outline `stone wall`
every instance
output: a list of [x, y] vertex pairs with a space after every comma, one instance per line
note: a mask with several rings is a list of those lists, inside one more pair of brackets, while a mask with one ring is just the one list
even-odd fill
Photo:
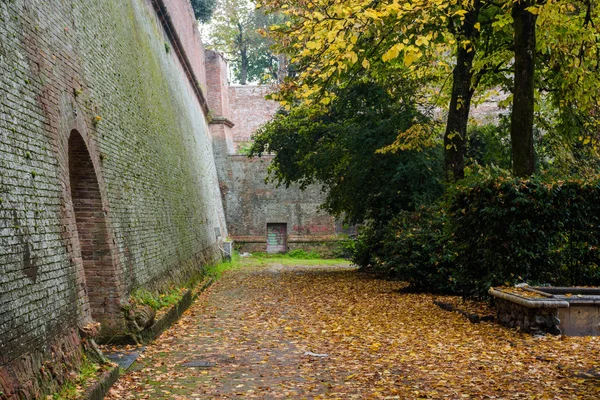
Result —
[[558, 308], [529, 308], [513, 302], [498, 298], [494, 298], [494, 302], [497, 312], [497, 321], [501, 324], [510, 328], [517, 328], [524, 332], [534, 334], [544, 334], [548, 333], [556, 335], [562, 334], [559, 327], [560, 321], [558, 318]]
[[79, 350], [77, 327], [96, 319], [102, 322], [103, 335], [123, 330], [121, 306], [126, 304], [129, 291], [139, 286], [160, 286], [169, 280], [183, 278], [220, 255], [214, 228], [227, 235], [211, 142], [205, 116], [206, 108], [201, 50], [189, 4], [184, 0], [13, 0], [0, 2], [0, 391], [4, 397], [39, 398], [63, 378], [62, 368], [49, 371], [46, 365], [68, 360], [68, 365], [77, 365]]
[[228, 86], [226, 78], [226, 63], [218, 53], [209, 51], [206, 56], [209, 93], [208, 98], [212, 119], [211, 128], [221, 190], [230, 235], [239, 251], [266, 251], [267, 223], [285, 223], [287, 227], [287, 249], [300, 249], [317, 251], [324, 255], [335, 255], [338, 237], [334, 218], [318, 208], [324, 201], [325, 195], [318, 185], [312, 185], [303, 191], [298, 187], [277, 187], [273, 184], [264, 182], [272, 156], [249, 158], [239, 153], [240, 143], [247, 143], [256, 129], [264, 123], [270, 120], [278, 109], [278, 103], [264, 99], [270, 89], [266, 86]]
[[267, 223], [287, 223], [287, 243], [290, 250], [300, 248], [307, 250], [317, 250], [325, 242], [336, 240], [335, 221], [330, 215], [319, 209], [324, 197], [319, 187], [314, 184], [303, 191], [296, 187], [276, 187], [273, 183], [265, 184], [264, 179], [271, 156], [249, 158], [242, 155], [229, 155], [226, 165], [220, 166], [220, 173], [222, 174], [221, 189], [226, 209], [229, 232], [233, 239], [242, 251], [266, 251]]

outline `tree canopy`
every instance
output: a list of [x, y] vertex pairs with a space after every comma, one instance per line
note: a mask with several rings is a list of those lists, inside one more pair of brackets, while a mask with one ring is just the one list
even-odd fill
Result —
[[222, 53], [232, 67], [234, 79], [243, 86], [249, 82], [262, 82], [274, 81], [278, 78], [279, 58], [272, 52], [273, 39], [260, 33], [266, 31], [271, 25], [279, 23], [282, 19], [278, 13], [265, 14], [262, 10], [256, 8], [253, 2], [245, 0], [221, 0], [215, 12], [207, 33], [209, 42], [207, 46]]
[[209, 22], [217, 5], [217, 0], [190, 0], [196, 19], [203, 23]]
[[[328, 105], [335, 96], [335, 88], [344, 86], [363, 76], [368, 76], [375, 80], [384, 79], [390, 74], [400, 74], [421, 82], [420, 100], [449, 110], [445, 134], [446, 170], [453, 179], [462, 177], [464, 166], [464, 144], [471, 100], [474, 95], [492, 87], [498, 87], [510, 94], [508, 103], [513, 104], [513, 122], [510, 129], [513, 146], [513, 168], [518, 175], [526, 175], [533, 172], [534, 159], [532, 138], [534, 117], [555, 118], [566, 124], [574, 113], [583, 120], [581, 127], [590, 127], [590, 118], [598, 104], [597, 93], [590, 87], [598, 87], [598, 46], [597, 9], [591, 1], [541, 0], [505, 0], [497, 1], [475, 0], [421, 0], [376, 2], [363, 0], [313, 1], [267, 0], [263, 4], [269, 10], [283, 10], [289, 20], [270, 28], [279, 50], [288, 54], [297, 74], [285, 82], [273, 97], [289, 108], [297, 102]], [[596, 140], [592, 136], [582, 138], [589, 144]], [[539, 108], [544, 100], [546, 109]]]
[[396, 140], [398, 131], [406, 131], [412, 126], [428, 123], [429, 119], [416, 109], [411, 98], [414, 89], [407, 86], [393, 95], [384, 87], [371, 82], [358, 82], [349, 86], [336, 90], [334, 99], [327, 107], [317, 104], [301, 106], [280, 113], [255, 134], [251, 155], [261, 155], [270, 151], [275, 155], [270, 167], [270, 178], [280, 184], [289, 185], [295, 181], [303, 187], [313, 183], [322, 184], [327, 194], [323, 207], [332, 214], [354, 223], [368, 220], [385, 221], [402, 210], [411, 210], [423, 203], [431, 202], [442, 193], [442, 170], [440, 160], [441, 144], [433, 142], [422, 151], [411, 150], [381, 153], [376, 150], [390, 145]]

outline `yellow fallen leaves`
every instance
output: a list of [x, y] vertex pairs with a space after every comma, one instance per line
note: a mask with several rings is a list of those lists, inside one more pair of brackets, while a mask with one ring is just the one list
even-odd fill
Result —
[[[403, 283], [379, 280], [354, 271], [340, 270], [316, 270], [300, 266], [285, 270], [265, 266], [228, 273], [185, 314], [181, 325], [170, 329], [166, 336], [147, 348], [144, 359], [111, 392], [109, 398], [201, 398], [205, 399], [252, 398], [280, 398], [347, 399], [356, 398], [511, 399], [600, 399], [600, 383], [580, 375], [600, 368], [600, 340], [596, 338], [536, 338], [490, 323], [472, 324], [459, 314], [443, 311], [433, 304], [433, 295], [402, 293]], [[204, 370], [181, 367], [183, 362], [198, 358], [217, 363], [215, 368]], [[306, 351], [326, 356], [304, 356]]]

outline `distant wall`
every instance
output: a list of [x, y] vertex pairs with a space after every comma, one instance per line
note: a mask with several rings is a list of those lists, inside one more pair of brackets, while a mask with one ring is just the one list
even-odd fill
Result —
[[223, 177], [221, 187], [226, 208], [230, 234], [243, 250], [265, 251], [266, 247], [267, 223], [287, 223], [288, 248], [292, 249], [301, 247], [307, 249], [321, 247], [321, 243], [336, 239], [335, 222], [331, 216], [319, 208], [324, 198], [319, 186], [313, 185], [303, 191], [296, 187], [277, 187], [273, 184], [265, 184], [264, 179], [272, 156], [251, 158], [241, 155], [229, 155], [227, 166], [220, 168]]
[[237, 150], [239, 144], [243, 142], [247, 142], [251, 140], [251, 136], [261, 125], [270, 120], [279, 108], [278, 102], [264, 99], [271, 89], [269, 86], [239, 85], [229, 87], [228, 91], [231, 113], [231, 119], [235, 124], [230, 131]]
[[[63, 378], [68, 370], [78, 364], [80, 348], [78, 329], [95, 315], [113, 322], [102, 325], [105, 334], [125, 329], [119, 313], [133, 287], [160, 286], [169, 279], [181, 279], [220, 255], [215, 228], [225, 237], [227, 233], [206, 117], [202, 51], [189, 4], [184, 0], [16, 0], [0, 2], [0, 391], [7, 397], [39, 398]], [[69, 154], [71, 132], [81, 135], [78, 151], [88, 172], [72, 195], [73, 156]], [[170, 28], [176, 27], [177, 41]], [[86, 186], [99, 188], [90, 192]]]
[[270, 89], [268, 86], [228, 86], [226, 78], [226, 63], [218, 53], [208, 51], [206, 56], [208, 84], [209, 90], [208, 96], [212, 119], [211, 130], [222, 196], [224, 203], [229, 233], [240, 251], [265, 251], [267, 246], [267, 223], [286, 223], [287, 246], [289, 250], [298, 248], [318, 251], [325, 255], [332, 255], [337, 237], [335, 219], [319, 208], [326, 196], [318, 185], [311, 186], [304, 191], [295, 186], [287, 188], [264, 183], [272, 156], [249, 158], [239, 153], [241, 143], [248, 143], [256, 129], [273, 117], [279, 106], [277, 102], [265, 99]]

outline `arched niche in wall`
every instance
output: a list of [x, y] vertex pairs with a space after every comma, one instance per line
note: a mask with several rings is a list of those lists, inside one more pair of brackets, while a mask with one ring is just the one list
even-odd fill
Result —
[[72, 130], [68, 140], [68, 157], [70, 190], [75, 217], [87, 294], [92, 318], [96, 321], [101, 323], [101, 332], [107, 333], [115, 331], [118, 327], [121, 316], [121, 310], [119, 298], [118, 281], [111, 251], [105, 213], [103, 207], [102, 196], [95, 169], [84, 139], [77, 130]]

